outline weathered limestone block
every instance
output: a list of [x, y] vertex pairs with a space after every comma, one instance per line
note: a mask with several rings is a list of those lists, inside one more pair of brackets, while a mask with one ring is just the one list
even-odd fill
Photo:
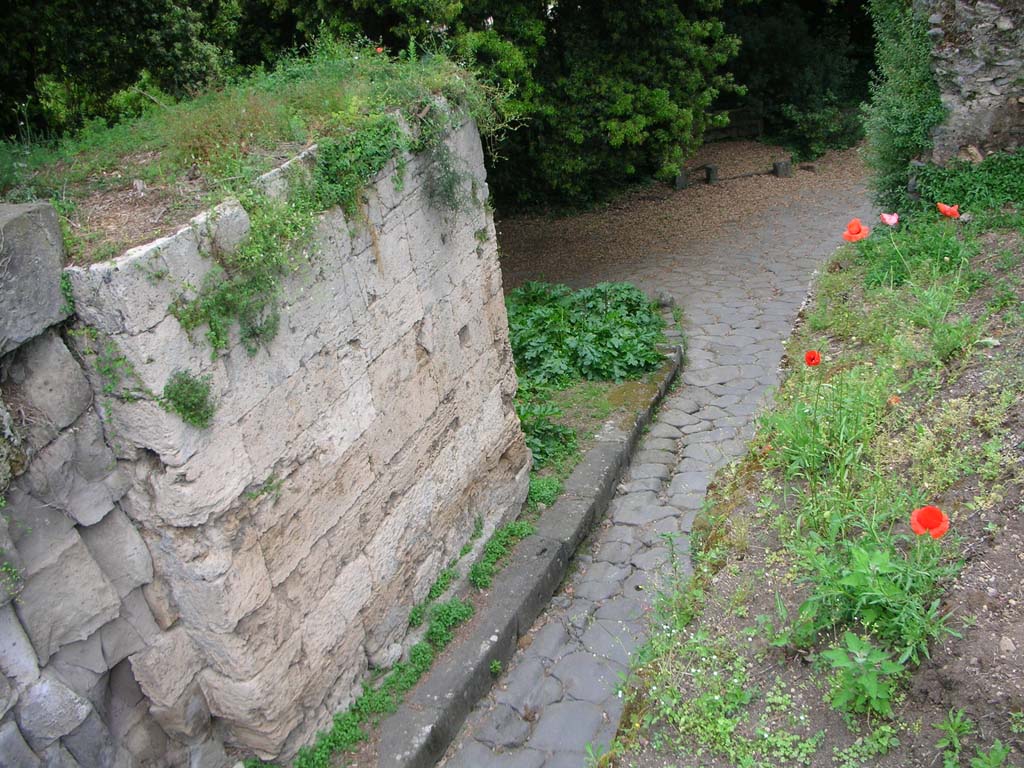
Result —
[[179, 626], [155, 638], [147, 649], [130, 657], [131, 670], [141, 689], [155, 706], [170, 707], [175, 704], [204, 665], [200, 653], [184, 628]]
[[92, 393], [85, 375], [59, 336], [50, 329], [24, 345], [3, 362], [0, 377], [3, 398], [21, 425], [30, 450], [38, 450], [57, 437], [58, 433], [75, 422], [92, 402]]
[[39, 768], [41, 764], [39, 759], [24, 740], [16, 723], [11, 720], [0, 726], [0, 765], [4, 768]]
[[61, 290], [61, 272], [64, 262], [63, 241], [55, 210], [49, 203], [31, 203], [22, 205], [0, 204], [0, 356], [7, 354], [24, 342], [40, 334], [47, 328], [65, 319], [70, 313]]
[[[207, 222], [210, 216], [203, 214], [199, 224], [187, 225], [173, 234], [132, 249], [116, 259], [85, 267], [72, 267], [67, 270], [73, 291], [77, 316], [86, 324], [104, 333], [137, 335], [152, 328], [167, 317], [169, 307], [182, 291], [184, 285], [199, 286], [215, 262], [201, 248], [209, 245]], [[236, 213], [228, 212], [213, 225], [218, 228], [223, 225], [226, 240], [235, 239], [227, 230], [237, 230]], [[232, 212], [231, 204], [224, 204]]]
[[264, 480], [254, 476], [241, 431], [236, 428], [224, 428], [217, 431], [205, 446], [180, 467], [148, 465], [135, 473], [145, 483], [141, 489], [138, 484], [127, 496], [122, 506], [130, 517], [150, 526], [194, 527], [202, 525], [229, 509], [250, 483]]
[[153, 706], [150, 711], [152, 716], [165, 732], [173, 738], [190, 744], [200, 739], [208, 733], [210, 725], [210, 712], [205, 697], [197, 680], [193, 679], [175, 702], [167, 706]]
[[39, 676], [38, 660], [29, 639], [11, 606], [0, 607], [0, 671], [13, 682], [16, 691], [21, 691], [36, 681]]
[[89, 409], [74, 424], [35, 456], [24, 475], [25, 488], [33, 496], [57, 509], [64, 510], [81, 525], [91, 525], [100, 521], [129, 487], [130, 480], [117, 463], [112, 452], [105, 444], [100, 423], [95, 411]]
[[152, 562], [149, 551], [135, 526], [121, 510], [115, 508], [98, 523], [78, 529], [81, 537], [91, 554], [115, 589], [119, 597], [123, 598], [136, 588], [151, 581], [153, 576]]
[[267, 602], [241, 620], [231, 633], [222, 633], [199, 630], [192, 630], [193, 640], [214, 670], [221, 674], [236, 680], [246, 680], [252, 678], [268, 665], [279, 650], [294, 633], [298, 625], [292, 614], [291, 607], [275, 595], [271, 595]]
[[232, 559], [198, 564], [201, 568], [193, 571], [189, 580], [179, 578], [171, 584], [175, 599], [183, 618], [190, 626], [215, 632], [231, 632], [241, 619], [264, 604], [271, 594], [270, 576], [258, 544], [253, 540], [234, 553]]
[[37, 751], [43, 750], [59, 738], [75, 730], [88, 716], [92, 710], [91, 704], [62, 683], [50, 672], [44, 671], [39, 680], [23, 692], [16, 708], [17, 719], [22, 733], [31, 747]]
[[299, 368], [276, 392], [246, 414], [239, 424], [252, 464], [255, 477], [261, 479], [267, 476], [278, 462], [289, 463], [305, 461], [314, 453], [321, 452], [323, 461], [330, 462], [337, 460], [368, 427], [377, 413], [362, 355], [358, 350], [342, 350], [324, 349]]
[[149, 714], [149, 703], [135, 679], [130, 663], [126, 661], [111, 670], [109, 681], [109, 706], [106, 720], [112, 736], [136, 761], [136, 765], [161, 767], [168, 765], [169, 752], [167, 735]]
[[166, 580], [158, 577], [144, 586], [142, 590], [144, 597], [153, 617], [160, 629], [166, 631], [181, 617], [174, 600], [173, 595]]
[[342, 540], [336, 548], [322, 555], [318, 562], [311, 564], [314, 569], [335, 558], [342, 562], [352, 558], [361, 545], [363, 538], [372, 534], [373, 527], [361, 528], [363, 521], [356, 504], [378, 476], [364, 452], [356, 452], [350, 459], [332, 464], [323, 464], [315, 460], [308, 461], [294, 471], [283, 485], [280, 499], [268, 510], [271, 526], [261, 535], [260, 543], [274, 587], [280, 584], [309, 556], [318, 541], [345, 521]]
[[304, 649], [314, 670], [327, 666], [333, 650], [346, 639], [362, 634], [361, 627], [351, 626], [371, 596], [372, 582], [367, 557], [360, 557], [343, 568], [338, 575], [333, 586], [324, 595], [315, 609], [307, 615], [302, 627]]
[[288, 640], [270, 664], [248, 681], [236, 681], [208, 669], [200, 673], [199, 679], [212, 714], [223, 719], [235, 730], [246, 730], [245, 744], [259, 753], [275, 754], [292, 730], [302, 718], [302, 710], [294, 705], [302, 697], [314, 671], [301, 662], [302, 648], [302, 636], [297, 634]]
[[58, 561], [37, 572], [27, 579], [19, 600], [15, 605], [18, 615], [28, 634], [38, 657], [44, 663], [63, 645], [87, 638], [98, 628], [118, 615], [120, 603], [117, 594], [80, 540], [65, 550]]

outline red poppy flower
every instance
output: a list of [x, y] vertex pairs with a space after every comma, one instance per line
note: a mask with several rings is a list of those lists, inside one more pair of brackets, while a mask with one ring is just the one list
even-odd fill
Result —
[[894, 394], [889, 397], [887, 402], [891, 406], [896, 406], [901, 402], [901, 398], [897, 395]]
[[959, 206], [957, 205], [949, 206], [937, 201], [936, 205], [941, 214], [947, 217], [955, 219], [960, 218]]
[[377, 54], [383, 53], [384, 49], [384, 48], [379, 46], [375, 49]]
[[810, 350], [805, 353], [805, 362], [807, 366], [814, 367], [820, 364], [821, 360], [821, 356], [816, 350]]
[[843, 239], [849, 242], [856, 242], [869, 236], [871, 229], [864, 226], [859, 218], [854, 218], [848, 224], [846, 229], [843, 233]]
[[918, 535], [929, 534], [935, 539], [942, 537], [949, 529], [949, 517], [937, 507], [928, 505], [914, 510], [911, 515], [910, 522], [913, 532]]

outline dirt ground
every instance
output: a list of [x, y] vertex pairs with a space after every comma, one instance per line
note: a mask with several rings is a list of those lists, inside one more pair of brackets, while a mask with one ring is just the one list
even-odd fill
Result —
[[701, 173], [690, 172], [691, 186], [678, 191], [665, 184], [653, 184], [633, 190], [609, 204], [583, 214], [562, 217], [528, 216], [497, 217], [498, 243], [506, 290], [533, 279], [567, 283], [576, 287], [624, 277], [659, 255], [699, 250], [730, 228], [749, 226], [758, 211], [768, 208], [784, 211], [815, 190], [863, 186], [864, 171], [859, 148], [830, 153], [814, 163], [794, 165], [791, 178], [777, 178], [769, 174], [773, 162], [790, 157], [785, 149], [752, 141], [726, 141], [703, 146], [687, 165], [692, 170], [711, 163], [719, 167], [719, 183], [712, 186], [700, 183]]

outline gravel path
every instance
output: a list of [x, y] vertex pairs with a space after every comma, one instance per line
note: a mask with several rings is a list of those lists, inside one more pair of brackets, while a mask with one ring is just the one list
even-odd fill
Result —
[[[754, 431], [754, 418], [778, 382], [783, 348], [814, 271], [837, 246], [846, 222], [856, 214], [869, 221], [871, 209], [855, 152], [838, 153], [789, 179], [758, 177], [655, 196], [644, 192], [608, 211], [566, 219], [504, 221], [503, 266], [509, 283], [540, 277], [581, 286], [605, 280], [629, 280], [650, 291], [671, 293], [685, 312], [688, 350], [681, 386], [665, 400], [587, 554], [577, 556], [578, 569], [535, 626], [493, 692], [473, 712], [442, 764], [449, 768], [583, 768], [588, 747], [607, 747], [617, 730], [623, 703], [616, 690], [635, 650], [645, 637], [645, 615], [668, 558], [664, 533], [677, 534], [681, 568], [689, 570], [687, 538], [709, 482], [719, 468], [743, 454]], [[736, 143], [708, 149], [733, 148], [730, 171], [743, 172], [743, 159], [761, 164], [770, 148]]]

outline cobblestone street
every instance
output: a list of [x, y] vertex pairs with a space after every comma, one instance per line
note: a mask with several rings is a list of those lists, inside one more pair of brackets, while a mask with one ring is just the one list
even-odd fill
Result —
[[[743, 454], [755, 428], [756, 417], [778, 383], [783, 348], [814, 272], [841, 242], [840, 235], [851, 216], [872, 219], [868, 194], [857, 173], [802, 184], [800, 171], [792, 180], [761, 177], [741, 180], [745, 196], [764, 201], [743, 210], [742, 216], [714, 206], [715, 192], [730, 198], [730, 182], [697, 191], [713, 226], [716, 215], [722, 222], [691, 243], [616, 260], [566, 253], [560, 275], [549, 262], [531, 264], [519, 250], [506, 257], [506, 279], [514, 283], [534, 277], [583, 285], [609, 280], [632, 281], [649, 292], [670, 294], [684, 311], [687, 354], [679, 385], [666, 399], [651, 430], [643, 440], [606, 518], [578, 556], [574, 574], [559, 592], [489, 696], [473, 712], [442, 764], [452, 768], [582, 768], [589, 746], [598, 751], [612, 741], [623, 711], [617, 690], [635, 650], [644, 641], [646, 612], [670, 554], [663, 534], [675, 534], [680, 568], [688, 569], [688, 535], [710, 480], [720, 468]], [[613, 240], [604, 243], [610, 253], [631, 250]], [[567, 220], [548, 222], [553, 232], [568, 227]], [[679, 198], [679, 216], [686, 216], [685, 191]]]

